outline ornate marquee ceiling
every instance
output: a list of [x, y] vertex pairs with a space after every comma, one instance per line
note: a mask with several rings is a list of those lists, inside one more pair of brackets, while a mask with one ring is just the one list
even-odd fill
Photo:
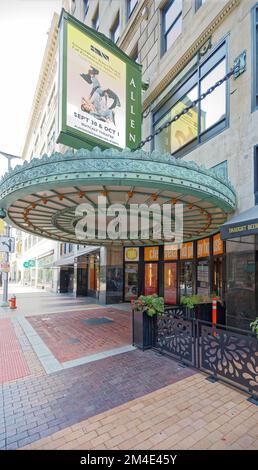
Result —
[[184, 207], [184, 240], [201, 238], [215, 232], [227, 219], [227, 215], [235, 209], [235, 193], [230, 183], [195, 163], [176, 159], [169, 154], [161, 154], [156, 151], [148, 153], [141, 150], [133, 152], [128, 150], [120, 151], [110, 149], [103, 151], [96, 147], [91, 151], [82, 149], [75, 152], [69, 151], [64, 154], [57, 153], [27, 162], [17, 166], [2, 178], [0, 189], [0, 207], [6, 211], [10, 224], [35, 235], [60, 241], [82, 244], [125, 244], [156, 243], [156, 239], [144, 240], [130, 240], [128, 233], [125, 240], [77, 240], [75, 232], [75, 227], [78, 220], [75, 211], [79, 204], [84, 202], [97, 206], [98, 196], [103, 195], [107, 197], [108, 204], [119, 203], [128, 207], [133, 203], [150, 205], [156, 203], [161, 205], [183, 203]]

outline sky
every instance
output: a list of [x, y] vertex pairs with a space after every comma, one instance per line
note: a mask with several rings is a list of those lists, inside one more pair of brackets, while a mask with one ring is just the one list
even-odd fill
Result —
[[[24, 142], [34, 94], [47, 40], [47, 33], [50, 27], [52, 18], [54, 12], [60, 13], [62, 0], [0, 0], [0, 52], [1, 62], [0, 85], [0, 150], [15, 155], [21, 155]], [[0, 155], [0, 177], [7, 169], [7, 160]]]

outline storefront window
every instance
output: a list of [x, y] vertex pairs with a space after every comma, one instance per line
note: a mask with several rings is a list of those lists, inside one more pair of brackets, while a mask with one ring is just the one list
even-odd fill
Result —
[[217, 257], [219, 258], [214, 258], [213, 271], [213, 284], [212, 291], [218, 296], [222, 299], [223, 297], [223, 262], [222, 257]]
[[158, 264], [156, 263], [145, 263], [145, 267], [144, 286], [144, 295], [150, 295], [157, 294], [158, 292]]
[[197, 268], [197, 293], [198, 295], [207, 296], [210, 294], [209, 279], [209, 262], [208, 260], [204, 260], [202, 261], [198, 261]]
[[165, 263], [164, 266], [164, 302], [167, 304], [171, 304], [175, 305], [177, 302], [177, 264], [175, 263]]
[[[187, 114], [182, 116], [174, 123], [164, 130], [154, 138], [154, 149], [163, 152], [169, 152], [173, 154], [180, 150], [180, 155], [206, 140], [220, 131], [227, 126], [227, 98], [228, 86], [224, 83], [204, 99], [200, 106], [194, 107]], [[163, 124], [188, 106], [202, 94], [226, 74], [226, 42], [222, 42], [224, 43], [216, 50], [203, 62], [199, 58], [196, 65], [191, 69], [186, 80], [172, 89], [166, 103], [158, 110], [153, 114], [153, 127], [155, 131]]]
[[193, 293], [193, 271], [192, 262], [188, 261], [184, 262], [180, 262], [180, 277], [179, 282], [180, 296], [191, 296]]
[[125, 266], [125, 301], [129, 301], [138, 297], [138, 264], [136, 263], [131, 263], [133, 264], [126, 263]]

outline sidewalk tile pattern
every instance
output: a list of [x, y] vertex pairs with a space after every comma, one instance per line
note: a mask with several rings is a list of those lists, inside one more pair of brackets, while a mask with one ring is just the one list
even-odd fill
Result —
[[[131, 313], [124, 310], [120, 310], [116, 308], [99, 308], [82, 311], [74, 311], [63, 313], [57, 313], [49, 315], [33, 316], [25, 317], [58, 361], [61, 363], [77, 359], [81, 357], [95, 354], [112, 349], [132, 344]], [[96, 320], [104, 317], [112, 322], [103, 323], [85, 324], [84, 320]], [[68, 340], [75, 338], [80, 341], [73, 342]]]
[[108, 410], [189, 376], [196, 373], [189, 368], [182, 368], [175, 362], [152, 351], [144, 351], [135, 350], [130, 352], [108, 357], [101, 360], [48, 375], [35, 377], [28, 377], [11, 383], [5, 384], [0, 388], [0, 421], [4, 423], [0, 432], [0, 449], [15, 449], [43, 438], [80, 421]]
[[109, 410], [46, 437], [26, 447], [27, 449], [92, 450], [102, 449], [113, 450], [117, 449], [128, 450], [195, 450], [215, 449], [234, 450], [258, 450], [258, 408], [246, 400], [246, 395], [219, 382], [213, 383], [207, 381], [205, 375], [198, 373], [154, 392], [123, 404], [115, 409]]
[[23, 353], [21, 349], [19, 341], [16, 336], [14, 328], [10, 319], [2, 319], [0, 322], [0, 383], [11, 381], [29, 375], [30, 372], [26, 361]]

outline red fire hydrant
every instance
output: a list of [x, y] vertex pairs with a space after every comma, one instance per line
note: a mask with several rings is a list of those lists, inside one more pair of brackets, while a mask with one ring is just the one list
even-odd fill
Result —
[[11, 309], [15, 309], [17, 308], [16, 301], [16, 296], [14, 293], [11, 298], [9, 300], [9, 308]]

